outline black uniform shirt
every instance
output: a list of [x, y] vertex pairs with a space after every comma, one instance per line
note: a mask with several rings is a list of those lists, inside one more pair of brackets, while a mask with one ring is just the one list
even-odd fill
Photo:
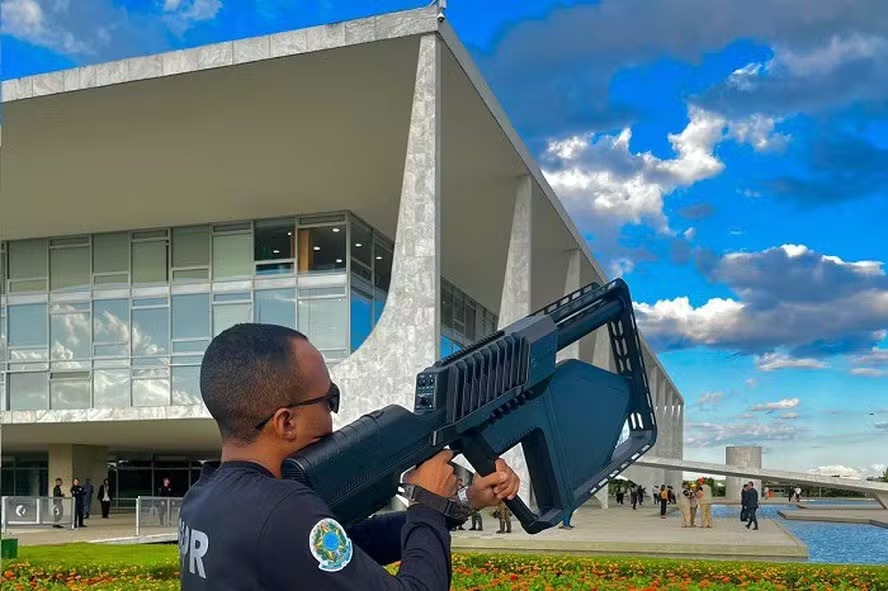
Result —
[[[206, 464], [199, 480], [188, 492], [183, 501], [179, 522], [180, 578], [182, 591], [215, 590], [360, 590], [447, 591], [451, 585], [450, 535], [446, 528], [444, 515], [417, 504], [406, 511], [371, 518], [346, 531], [335, 519], [324, 501], [309, 488], [295, 481], [279, 480], [263, 467], [252, 462], [226, 462], [219, 466]], [[389, 575], [381, 565], [402, 560], [398, 576]]]

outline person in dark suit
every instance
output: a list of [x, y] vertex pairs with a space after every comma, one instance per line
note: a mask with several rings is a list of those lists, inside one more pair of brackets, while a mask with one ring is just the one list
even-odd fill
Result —
[[56, 478], [52, 495], [54, 499], [53, 502], [53, 510], [55, 523], [52, 527], [61, 529], [63, 527], [60, 523], [64, 513], [64, 509], [62, 501], [60, 499], [64, 497], [61, 487], [63, 483], [62, 478]]
[[747, 503], [748, 499], [748, 490], [749, 484], [744, 482], [741, 493], [741, 507], [740, 520], [745, 523], [748, 519]]
[[758, 491], [754, 488], [754, 483], [750, 482], [748, 485], [747, 496], [747, 502], [746, 504], [748, 516], [748, 521], [745, 528], [749, 529], [751, 525], [755, 524], [754, 530], [759, 530], [756, 512], [759, 506], [758, 501], [759, 496]]
[[74, 501], [75, 520], [74, 527], [86, 527], [83, 522], [84, 520], [84, 510], [86, 498], [86, 490], [82, 487], [78, 478], [73, 478], [73, 484], [70, 491]]
[[112, 497], [111, 496], [111, 488], [108, 479], [105, 479], [98, 489], [98, 499], [101, 505], [102, 517], [103, 519], [107, 519], [109, 515]]

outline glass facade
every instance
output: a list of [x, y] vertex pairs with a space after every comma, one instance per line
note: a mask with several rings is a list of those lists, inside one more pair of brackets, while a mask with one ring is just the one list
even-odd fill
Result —
[[254, 321], [288, 326], [304, 332], [332, 365], [342, 360], [363, 343], [382, 313], [391, 280], [392, 242], [350, 213], [331, 214], [29, 240], [0, 243], [0, 409], [21, 410], [99, 408], [200, 403], [199, 368], [203, 353], [213, 337], [234, 324]]
[[442, 279], [441, 286], [441, 355], [445, 356], [453, 353], [495, 332], [498, 326], [498, 317], [451, 283]]

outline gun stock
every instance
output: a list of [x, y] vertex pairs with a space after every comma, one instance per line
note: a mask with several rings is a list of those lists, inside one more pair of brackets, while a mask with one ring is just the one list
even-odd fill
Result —
[[[368, 414], [284, 461], [283, 476], [301, 481], [325, 499], [335, 516], [347, 526], [385, 507], [397, 493], [400, 475], [446, 447], [462, 453], [481, 475], [494, 471], [494, 459], [521, 442], [538, 511], [533, 511], [518, 496], [507, 504], [526, 531], [533, 534], [556, 524], [646, 452], [656, 442], [656, 423], [628, 288], [621, 279], [602, 286], [590, 284], [469, 347], [443, 359], [417, 376], [414, 413], [394, 404]], [[556, 352], [606, 324], [616, 369], [614, 373], [574, 359], [556, 363]], [[630, 429], [628, 438], [619, 443], [624, 424]]]

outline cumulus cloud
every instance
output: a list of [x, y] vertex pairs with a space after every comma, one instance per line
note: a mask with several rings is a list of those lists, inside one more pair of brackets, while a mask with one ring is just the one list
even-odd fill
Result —
[[780, 352], [774, 352], [754, 357], [757, 369], [761, 371], [772, 371], [789, 368], [820, 369], [828, 367], [826, 363], [820, 360], [812, 358], [795, 358]]
[[791, 399], [783, 399], [778, 401], [759, 404], [751, 407], [750, 411], [756, 412], [781, 410], [788, 409], [792, 409], [798, 407], [800, 403], [800, 398], [793, 398]]
[[687, 446], [696, 448], [705, 447], [731, 445], [760, 445], [764, 442], [771, 441], [790, 441], [807, 430], [790, 422], [770, 423], [755, 422], [729, 423], [721, 423], [705, 422], [703, 423], [691, 423], [687, 425], [685, 440]]
[[793, 362], [790, 358], [820, 358], [827, 355], [854, 352], [873, 346], [883, 338], [883, 328], [888, 325], [888, 282], [882, 262], [865, 260], [849, 262], [835, 256], [821, 254], [802, 245], [789, 244], [759, 252], [733, 253], [711, 259], [700, 258], [701, 269], [709, 280], [725, 284], [738, 297], [714, 298], [695, 307], [687, 297], [636, 304], [636, 316], [645, 336], [661, 349], [675, 349], [708, 346], [761, 355], [760, 364], [773, 369]]
[[214, 19], [222, 6], [221, 0], [164, 0], [163, 6], [164, 18], [170, 29], [179, 34], [183, 33], [197, 22]]
[[852, 368], [850, 371], [851, 374], [855, 375], [871, 377], [883, 377], [888, 376], [888, 370], [880, 369], [876, 368], [862, 367]]
[[69, 15], [70, 3], [66, 2], [42, 3], [37, 0], [1, 0], [0, 5], [1, 22], [0, 30], [4, 35], [8, 35], [35, 45], [42, 46], [66, 54], [93, 54], [98, 43], [107, 38], [108, 31], [100, 25], [94, 28], [95, 37], [85, 35], [68, 27], [66, 23]]
[[795, 420], [801, 417], [800, 416], [799, 414], [794, 412], [788, 412], [790, 413], [785, 413], [780, 416], [781, 419], [786, 420]]

